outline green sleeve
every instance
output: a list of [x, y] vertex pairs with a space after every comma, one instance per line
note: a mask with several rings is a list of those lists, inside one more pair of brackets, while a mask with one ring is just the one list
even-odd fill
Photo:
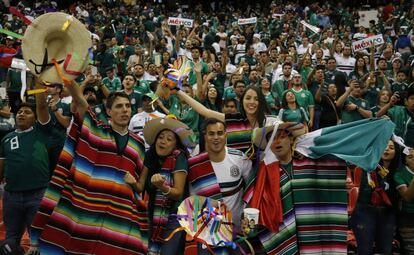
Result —
[[173, 173], [177, 172], [181, 172], [186, 171], [184, 172], [188, 173], [188, 163], [187, 159], [184, 154], [185, 153], [182, 153], [177, 157], [175, 167]]
[[401, 185], [406, 185], [406, 184], [402, 175], [402, 171], [400, 168], [394, 175], [394, 179], [396, 186], [397, 187]]

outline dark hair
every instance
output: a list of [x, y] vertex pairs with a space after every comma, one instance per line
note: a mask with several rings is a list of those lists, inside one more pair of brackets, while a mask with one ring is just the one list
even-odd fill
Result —
[[248, 86], [243, 93], [240, 99], [241, 108], [240, 106], [240, 112], [245, 119], [247, 117], [243, 106], [243, 101], [247, 92], [250, 90], [252, 90], [256, 92], [258, 97], [258, 107], [256, 112], [256, 116], [259, 126], [259, 127], [263, 127], [265, 119], [266, 119], [265, 115], [270, 113], [270, 111], [267, 104], [264, 96], [260, 88], [256, 86]]
[[150, 147], [146, 153], [145, 158], [149, 159], [148, 160], [144, 160], [149, 163], [148, 167], [155, 173], [159, 172], [159, 171], [161, 167], [161, 159], [159, 155], [157, 154], [156, 149], [156, 142], [161, 133], [166, 130], [173, 132], [176, 139], [176, 148], [182, 151], [187, 158], [188, 158], [188, 154], [186, 148], [181, 141], [178, 135], [173, 131], [169, 129], [163, 129], [159, 131], [154, 140], [154, 143], [150, 145]]
[[288, 90], [284, 92], [282, 96], [281, 105], [283, 109], [287, 109], [288, 108], [288, 104], [286, 99], [288, 91], [289, 92], [290, 92], [294, 94], [295, 95], [295, 99], [296, 107], [299, 108], [299, 103], [298, 105], [297, 99], [295, 94], [292, 90]]
[[135, 67], [138, 66], [142, 66], [140, 67], [145, 68], [143, 64], [137, 63], [133, 66]]
[[329, 61], [330, 60], [334, 60], [336, 63], [336, 61], [335, 57], [328, 57], [326, 61], [327, 64]]
[[137, 82], [137, 78], [132, 74], [131, 73], [127, 73], [126, 75], [125, 73], [124, 80], [125, 78], [125, 77], [129, 76], [132, 77], [135, 82]]
[[234, 88], [236, 88], [238, 83], [241, 83], [245, 85], [246, 87], [246, 83], [241, 79], [242, 80], [237, 80], [233, 85]]
[[367, 65], [365, 62], [365, 60], [362, 56], [358, 56], [357, 58], [356, 56], [356, 59], [354, 67], [354, 71], [357, 71], [358, 65], [358, 60], [361, 59], [362, 59], [364, 63], [363, 68], [364, 73], [367, 73], [368, 72]]
[[217, 123], [219, 123], [223, 124], [224, 128], [224, 130], [226, 130], [226, 126], [225, 122], [216, 118], [206, 118], [203, 122], [201, 126], [201, 131], [204, 135], [206, 132], [206, 130], [208, 126], [213, 125]]
[[106, 105], [104, 106], [108, 109], [111, 109], [114, 102], [116, 98], [120, 97], [125, 98], [129, 101], [131, 101], [130, 100], [127, 94], [124, 92], [116, 91], [118, 92], [111, 92], [107, 98]]
[[283, 69], [286, 65], [287, 66], [293, 67], [292, 63], [288, 62], [284, 62], [282, 66]]
[[[394, 145], [395, 153], [394, 157], [391, 161], [389, 166], [388, 169], [392, 171], [396, 171], [399, 167], [400, 169], [401, 161], [401, 150], [399, 145], [391, 139], [389, 140], [392, 141]], [[383, 165], [383, 160], [381, 159], [379, 163], [381, 165]], [[404, 165], [405, 163], [405, 159], [404, 160]], [[406, 157], [402, 157], [404, 158]]]
[[36, 105], [34, 104], [29, 103], [25, 102], [23, 102], [19, 104], [17, 108], [17, 112], [16, 110], [17, 113], [22, 107], [26, 107], [31, 109], [31, 110], [35, 115], [36, 116], [37, 116], [36, 109]]
[[233, 102], [237, 108], [237, 100], [234, 98], [230, 98], [228, 97], [224, 99], [222, 103], [222, 107], [226, 105], [230, 102]]
[[114, 70], [114, 68], [112, 67], [107, 67], [106, 69], [105, 67], [105, 72], [111, 71], [112, 73]]

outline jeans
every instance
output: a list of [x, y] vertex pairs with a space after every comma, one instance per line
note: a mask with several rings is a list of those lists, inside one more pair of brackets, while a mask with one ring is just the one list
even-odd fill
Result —
[[10, 241], [15, 242], [19, 244], [23, 235], [25, 228], [29, 228], [35, 215], [37, 211], [44, 194], [45, 188], [40, 189], [20, 192], [14, 192], [4, 191], [3, 200], [3, 219], [6, 231], [6, 240]]
[[357, 243], [357, 254], [369, 255], [374, 253], [374, 244], [375, 242], [376, 253], [385, 254], [392, 254], [392, 243], [393, 241], [396, 223], [396, 217], [395, 213], [392, 209], [385, 207], [375, 207], [367, 205], [363, 205], [357, 204], [351, 218], [351, 227], [354, 233]]
[[400, 213], [398, 219], [399, 233], [401, 237], [402, 241], [401, 244], [402, 250], [401, 254], [408, 255], [414, 254], [414, 219], [413, 221], [414, 214], [412, 213], [402, 213], [404, 212]]

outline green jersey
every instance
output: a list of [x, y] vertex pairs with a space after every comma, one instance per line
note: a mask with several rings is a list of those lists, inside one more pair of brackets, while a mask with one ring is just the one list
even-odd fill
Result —
[[[49, 108], [49, 114], [51, 118], [50, 122], [53, 127], [51, 134], [50, 146], [53, 147], [57, 146], [58, 147], [62, 147], [66, 139], [66, 134], [67, 128], [61, 125], [58, 120], [54, 112]], [[70, 111], [70, 105], [62, 102], [63, 101], [59, 101], [56, 106], [57, 108], [57, 112], [60, 112], [63, 116], [68, 117], [72, 117], [72, 115]]]
[[313, 95], [312, 95], [310, 91], [302, 89], [298, 91], [291, 89], [290, 91], [295, 95], [298, 105], [304, 109], [307, 113], [309, 116], [309, 107], [314, 107], [315, 104]]
[[49, 182], [49, 159], [47, 145], [52, 127], [51, 121], [44, 125], [36, 122], [34, 126], [24, 131], [14, 131], [8, 134], [2, 139], [0, 147], [0, 158], [4, 160], [4, 175], [6, 183], [5, 190], [10, 191], [27, 191], [46, 187]]
[[178, 119], [192, 129], [194, 133], [194, 135], [190, 138], [192, 142], [198, 143], [198, 138], [199, 134], [198, 129], [199, 119], [199, 115], [193, 108], [186, 104], [182, 104], [180, 103], [175, 105], [175, 107], [171, 108], [170, 109], [170, 113], [174, 114]]
[[134, 91], [132, 93], [128, 95], [131, 105], [131, 109], [132, 111], [131, 116], [135, 115], [138, 111], [138, 109], [142, 107], [142, 94], [140, 92]]
[[[396, 171], [394, 178], [396, 185], [397, 189], [404, 186], [408, 187], [410, 184], [414, 176], [414, 172], [406, 166], [405, 166]], [[409, 202], [407, 202], [404, 200], [402, 200], [402, 211], [408, 213], [414, 213], [414, 203], [413, 201]]]
[[[363, 117], [357, 110], [349, 111], [343, 110], [342, 113], [341, 117], [342, 123], [348, 123], [359, 120], [363, 119]], [[344, 107], [348, 104], [352, 103], [366, 110], [370, 110], [370, 107], [367, 101], [361, 98], [355, 98], [351, 96], [349, 96], [344, 104]]]
[[10, 80], [10, 86], [8, 89], [8, 91], [13, 92], [20, 92], [22, 86], [21, 79], [21, 72], [22, 71], [11, 68], [10, 67], [7, 74]]
[[112, 80], [107, 77], [105, 77], [102, 81], [103, 84], [107, 87], [110, 92], [113, 92], [120, 91], [122, 87], [121, 80], [117, 77], [113, 77], [113, 79]]
[[[196, 84], [197, 80], [196, 76], [196, 72], [194, 71], [194, 67], [195, 63], [192, 61], [190, 62], [191, 70], [188, 77], [188, 81], [190, 85], [192, 85]], [[201, 70], [201, 74], [202, 76], [206, 74], [207, 74], [209, 69], [207, 64], [203, 61], [201, 60], [202, 69]]]
[[150, 88], [151, 81], [145, 80], [139, 80], [134, 88], [134, 90], [144, 95], [148, 93], [152, 92]]

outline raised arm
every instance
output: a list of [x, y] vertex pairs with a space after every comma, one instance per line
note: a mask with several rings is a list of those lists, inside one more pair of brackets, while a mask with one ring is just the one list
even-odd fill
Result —
[[209, 109], [205, 107], [205, 106], [198, 102], [196, 100], [189, 96], [185, 93], [180, 90], [180, 91], [176, 92], [180, 99], [184, 100], [187, 104], [191, 106], [193, 109], [206, 118], [214, 118], [218, 119], [222, 121], [225, 121], [225, 115], [222, 113], [215, 111]]
[[[37, 119], [41, 124], [45, 124], [46, 123], [50, 120], [50, 114], [49, 116], [48, 106], [46, 100], [46, 93], [44, 92], [42, 93], [36, 93], [35, 95], [36, 105], [36, 109]], [[36, 89], [42, 88], [42, 85], [41, 85], [39, 80], [37, 78], [35, 81], [35, 88], [38, 88]]]
[[79, 117], [83, 119], [84, 115], [88, 109], [89, 106], [86, 100], [83, 96], [80, 86], [73, 80], [72, 82], [67, 88], [71, 96], [72, 96], [73, 104], [75, 104], [77, 113], [79, 114]]

